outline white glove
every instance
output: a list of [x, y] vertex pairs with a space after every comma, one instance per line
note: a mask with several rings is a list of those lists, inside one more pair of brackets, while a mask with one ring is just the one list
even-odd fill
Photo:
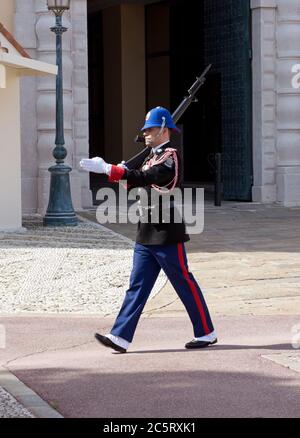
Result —
[[97, 173], [110, 175], [112, 165], [107, 163], [100, 157], [95, 157], [91, 159], [82, 159], [79, 163], [82, 169], [87, 171]]
[[127, 170], [128, 170], [128, 168], [125, 164], [125, 161], [120, 162], [122, 163], [117, 164], [118, 167], [121, 167]]

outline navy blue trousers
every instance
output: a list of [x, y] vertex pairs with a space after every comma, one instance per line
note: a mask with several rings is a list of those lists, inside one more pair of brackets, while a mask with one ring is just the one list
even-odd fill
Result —
[[130, 284], [128, 289], [122, 306], [111, 331], [111, 334], [121, 337], [129, 342], [132, 341], [136, 327], [144, 307], [157, 278], [161, 269], [164, 271], [185, 307], [192, 323], [195, 337], [201, 337], [212, 332], [214, 329], [205, 300], [200, 288], [193, 275], [188, 269], [185, 247], [183, 243], [171, 245], [146, 245], [136, 244], [134, 249], [133, 266], [130, 278]]

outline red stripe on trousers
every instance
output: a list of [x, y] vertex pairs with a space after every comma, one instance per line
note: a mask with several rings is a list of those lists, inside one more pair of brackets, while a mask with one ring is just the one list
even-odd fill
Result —
[[184, 261], [183, 252], [183, 245], [182, 243], [177, 245], [178, 249], [178, 253], [179, 261], [182, 271], [183, 275], [187, 282], [194, 298], [198, 309], [199, 311], [203, 326], [206, 334], [209, 334], [211, 331], [208, 327], [207, 323], [204, 309], [199, 296], [195, 285], [191, 279], [190, 279], [187, 268], [185, 265]]

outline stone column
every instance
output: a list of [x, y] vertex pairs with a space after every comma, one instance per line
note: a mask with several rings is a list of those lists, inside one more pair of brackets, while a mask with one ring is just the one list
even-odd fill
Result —
[[79, 161], [83, 158], [89, 157], [89, 120], [88, 97], [88, 59], [87, 36], [87, 0], [72, 0], [71, 19], [72, 17], [72, 48], [73, 70], [72, 76], [73, 88], [73, 129], [74, 151], [74, 157], [73, 168], [78, 170], [78, 174], [80, 181], [81, 188], [82, 206], [87, 207], [92, 206], [92, 194], [89, 188], [89, 174], [79, 168]]
[[295, 74], [291, 71], [293, 66], [300, 63], [300, 2], [293, 0], [277, 0], [278, 5], [277, 24], [277, 73], [278, 77], [277, 88], [277, 115], [278, 119], [277, 128], [277, 148], [278, 158], [277, 177], [278, 201], [285, 206], [291, 206], [300, 205], [300, 94], [300, 89], [293, 88], [292, 83], [292, 79]]
[[133, 141], [139, 130], [143, 125], [146, 111], [146, 83], [145, 60], [145, 8], [144, 4], [123, 4], [121, 10], [121, 29], [122, 59], [122, 130], [123, 134], [122, 143], [123, 148], [122, 153], [122, 158], [127, 159], [140, 151], [142, 147]]
[[[36, 145], [37, 141], [36, 98], [36, 77], [21, 77], [20, 82], [21, 123], [21, 143], [22, 203], [22, 209], [23, 213], [32, 213], [37, 211], [37, 182], [38, 162], [37, 149]], [[14, 35], [18, 42], [25, 48], [27, 52], [32, 58], [36, 59], [36, 44], [35, 23], [36, 19], [35, 10], [35, 0], [15, 0], [14, 31]]]
[[[48, 204], [49, 196], [50, 174], [48, 169], [55, 161], [52, 155], [52, 151], [55, 145], [55, 101], [56, 97], [55, 82], [55, 78], [49, 76], [38, 78], [37, 83], [37, 137], [38, 165], [38, 212], [44, 214]], [[64, 102], [65, 145], [68, 152], [66, 162], [74, 169], [71, 173], [71, 188], [73, 205], [76, 210], [81, 209], [81, 180], [74, 164], [73, 119], [72, 78], [73, 66], [71, 52], [72, 30], [70, 19], [70, 12], [65, 12], [63, 16], [63, 25], [67, 27], [68, 31], [63, 35], [63, 70]], [[56, 53], [55, 34], [49, 30], [55, 23], [54, 15], [48, 11], [45, 0], [36, 0], [35, 4], [37, 17], [35, 27], [37, 38], [37, 56], [39, 60], [55, 64], [56, 62]]]
[[253, 201], [267, 203], [275, 202], [277, 198], [276, 187], [276, 103], [276, 48], [275, 44], [276, 36], [276, 0], [251, 0], [252, 17], [253, 53], [253, 153], [254, 183], [252, 191]]
[[145, 65], [144, 61], [145, 57], [144, 5], [134, 4], [121, 4], [103, 10], [104, 80], [104, 100], [105, 112], [104, 116], [105, 136], [105, 158], [110, 162], [119, 162], [123, 159], [128, 159], [140, 151], [141, 147], [133, 141], [139, 129], [144, 123], [145, 111]]

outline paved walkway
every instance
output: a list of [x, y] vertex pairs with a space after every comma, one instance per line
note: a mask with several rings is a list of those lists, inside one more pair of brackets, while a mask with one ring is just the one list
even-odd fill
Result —
[[[284, 208], [273, 205], [268, 206], [252, 203], [243, 203], [223, 202], [223, 207], [215, 207], [210, 204], [205, 204], [205, 217], [204, 232], [199, 235], [193, 235], [187, 246], [189, 265], [205, 293], [211, 309], [214, 314], [226, 315], [247, 314], [287, 314], [300, 313], [300, 208]], [[173, 289], [168, 282], [165, 287], [146, 308], [146, 313], [176, 314], [185, 312]], [[136, 225], [114, 224], [108, 228], [134, 239]], [[90, 220], [95, 220], [95, 212], [85, 213]]]
[[[6, 348], [2, 349], [0, 365], [14, 374], [65, 417], [191, 417], [196, 416], [291, 417], [300, 415], [299, 369], [300, 323], [299, 271], [300, 261], [300, 209], [244, 203], [224, 203], [220, 209], [207, 204], [204, 234], [193, 237], [187, 246], [190, 267], [204, 291], [219, 337], [219, 344], [206, 350], [196, 352], [184, 350], [184, 343], [192, 338], [191, 327], [181, 304], [168, 283], [162, 289], [164, 278], [146, 307], [134, 341], [127, 355], [118, 355], [98, 345], [93, 339], [94, 331], [108, 331], [120, 301], [130, 270], [132, 242], [112, 234], [95, 224], [81, 224], [83, 228], [63, 230], [51, 234], [46, 245], [46, 233], [40, 229], [35, 232], [44, 233], [42, 263], [32, 259], [32, 249], [40, 251], [37, 236], [30, 232], [27, 237], [0, 236], [1, 253], [0, 264], [2, 283], [8, 292], [1, 302], [2, 315], [1, 322], [6, 332]], [[29, 268], [37, 262], [41, 264], [40, 289], [21, 285], [22, 278], [35, 278]], [[130, 239], [134, 237], [135, 226], [121, 224], [108, 227]], [[18, 307], [20, 290], [29, 294], [29, 306]], [[55, 267], [56, 255], [48, 249], [56, 251], [58, 247], [64, 254]], [[95, 211], [83, 213], [89, 220], [95, 220]], [[117, 276], [119, 282], [109, 288], [105, 285]], [[68, 284], [74, 271], [79, 275]], [[31, 402], [31, 413], [39, 415]], [[113, 264], [120, 254], [122, 263]], [[89, 269], [93, 280], [85, 273]], [[51, 262], [46, 270], [48, 255]]]
[[[119, 235], [97, 224], [82, 219], [76, 228], [43, 228], [40, 215], [23, 217], [23, 226], [27, 229], [27, 233], [0, 233], [0, 353], [6, 351], [10, 336], [4, 319], [5, 315], [19, 315], [96, 314], [101, 317], [117, 313], [123, 300], [123, 293], [128, 284], [132, 261], [132, 253], [133, 241], [124, 236]], [[11, 383], [11, 378], [0, 368], [0, 418], [19, 417], [29, 417], [33, 415], [1, 387], [1, 383], [19, 399], [24, 396], [26, 400], [32, 400], [35, 396], [18, 384], [18, 381]], [[150, 297], [150, 301], [166, 282], [165, 274], [160, 274]], [[39, 408], [37, 413], [46, 412], [42, 400], [36, 399], [33, 405], [34, 411]], [[31, 333], [27, 325], [23, 331]], [[48, 416], [54, 414], [46, 409]]]
[[[6, 292], [0, 295], [0, 303], [1, 313], [53, 313], [92, 314], [105, 315], [117, 312], [123, 300], [123, 290], [127, 287], [132, 263], [133, 242], [129, 239], [97, 224], [81, 220], [77, 227], [51, 228], [43, 228], [41, 217], [37, 216], [28, 216], [22, 221], [28, 232], [17, 234], [10, 234], [0, 233], [0, 290]], [[163, 273], [157, 281], [152, 296], [165, 284], [166, 278]]]
[[[189, 351], [184, 349], [184, 343], [192, 337], [190, 324], [187, 318], [174, 317], [155, 317], [141, 320], [134, 342], [126, 354], [119, 354], [100, 346], [93, 338], [94, 331], [107, 332], [113, 322], [112, 318], [59, 316], [25, 317], [7, 317], [4, 321], [11, 341], [2, 355], [2, 365], [8, 369], [65, 417], [97, 417], [101, 418], [122, 417], [171, 418], [214, 417], [300, 417], [300, 389], [299, 372], [276, 364], [270, 357], [293, 352], [290, 339], [290, 327], [299, 321], [299, 316], [248, 316], [214, 317], [220, 340], [219, 344], [202, 351]], [[38, 402], [32, 405], [34, 414]]]

